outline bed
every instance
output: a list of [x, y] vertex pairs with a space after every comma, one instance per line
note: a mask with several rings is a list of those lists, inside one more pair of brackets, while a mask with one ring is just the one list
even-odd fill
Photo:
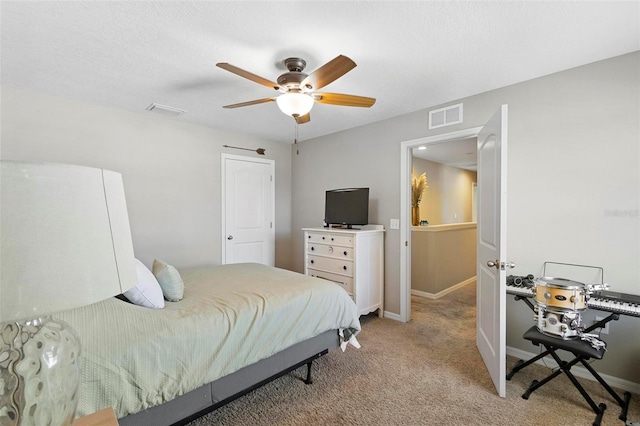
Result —
[[183, 424], [297, 367], [311, 363], [314, 359], [347, 342], [351, 337], [353, 344], [360, 327], [356, 305], [341, 287], [329, 281], [259, 264], [233, 264], [180, 270], [184, 285], [184, 298], [178, 302], [167, 302], [164, 309], [149, 309], [115, 298], [55, 315], [71, 325], [79, 333], [82, 344], [82, 373], [77, 417], [86, 415], [108, 406], [113, 407], [121, 425], [164, 425]]

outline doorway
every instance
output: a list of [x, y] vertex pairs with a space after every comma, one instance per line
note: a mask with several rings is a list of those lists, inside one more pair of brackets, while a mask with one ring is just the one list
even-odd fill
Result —
[[[476, 277], [477, 247], [477, 226], [473, 209], [473, 189], [477, 179], [477, 138], [468, 138], [435, 144], [413, 148], [412, 167], [413, 176], [426, 176], [426, 187], [420, 196], [421, 200], [413, 216], [419, 216], [420, 224], [416, 218], [411, 229], [411, 295], [431, 299], [439, 299], [447, 294], [475, 281]], [[419, 196], [412, 187], [414, 199]]]
[[412, 149], [422, 144], [427, 146], [465, 138], [477, 137], [478, 173], [478, 228], [476, 269], [477, 289], [476, 345], [499, 395], [505, 398], [506, 330], [506, 268], [513, 263], [507, 261], [506, 217], [507, 195], [507, 175], [506, 171], [508, 131], [508, 105], [502, 105], [484, 126], [405, 142], [401, 143], [401, 222], [405, 225], [400, 227], [400, 321], [409, 322], [411, 315], [410, 283], [411, 261], [410, 257], [411, 239], [411, 228], [409, 218], [409, 199], [412, 191], [409, 183], [411, 178]]
[[400, 229], [400, 240], [405, 248], [400, 252], [400, 275], [401, 279], [400, 286], [400, 321], [407, 322], [410, 320], [411, 310], [411, 287], [410, 283], [411, 265], [410, 253], [406, 248], [411, 248], [411, 236], [410, 187], [413, 158], [413, 149], [422, 146], [426, 146], [428, 150], [430, 146], [477, 137], [482, 129], [482, 127], [476, 127], [446, 134], [418, 139], [402, 142], [401, 147], [401, 204], [400, 209], [403, 226]]

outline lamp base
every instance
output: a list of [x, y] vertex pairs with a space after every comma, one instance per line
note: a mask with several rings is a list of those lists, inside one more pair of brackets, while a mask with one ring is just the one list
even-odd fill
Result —
[[44, 317], [25, 321], [0, 324], [0, 425], [72, 425], [79, 397], [78, 391], [80, 372], [80, 342], [76, 333], [66, 322], [50, 317]]

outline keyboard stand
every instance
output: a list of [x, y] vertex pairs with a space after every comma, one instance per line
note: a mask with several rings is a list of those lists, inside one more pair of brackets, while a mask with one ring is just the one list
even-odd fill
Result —
[[[523, 399], [528, 399], [530, 394], [564, 372], [596, 414], [593, 426], [599, 426], [606, 407], [604, 403], [597, 405], [570, 371], [571, 367], [580, 362], [607, 391], [622, 408], [619, 420], [626, 421], [631, 395], [628, 391], [624, 393], [624, 399], [619, 396], [593, 368], [587, 361], [591, 358], [601, 359], [605, 352], [604, 348], [595, 349], [586, 341], [578, 339], [570, 339], [566, 340], [541, 333], [534, 325], [522, 337], [531, 341], [535, 346], [543, 345], [546, 350], [525, 362], [521, 359], [506, 376], [506, 380], [510, 380], [516, 373], [546, 356], [551, 355], [559, 365], [560, 368], [541, 381], [534, 380], [522, 396]], [[619, 314], [613, 313], [584, 330], [585, 334], [597, 328], [603, 327], [610, 321], [619, 319]], [[570, 352], [574, 355], [574, 359], [569, 362], [564, 361], [557, 355], [556, 350], [564, 350]], [[515, 296], [515, 300], [522, 300], [534, 311], [534, 306], [526, 296]]]

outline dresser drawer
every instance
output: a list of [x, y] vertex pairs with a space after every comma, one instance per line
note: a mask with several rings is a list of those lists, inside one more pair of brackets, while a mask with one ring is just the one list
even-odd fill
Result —
[[350, 247], [345, 247], [329, 244], [330, 245], [324, 244], [308, 243], [307, 248], [307, 253], [311, 255], [327, 256], [339, 259], [344, 259], [353, 260], [353, 249]]
[[319, 233], [309, 232], [307, 236], [307, 241], [314, 243], [322, 243], [333, 244], [342, 246], [353, 247], [353, 236], [349, 235], [345, 235], [324, 233]]
[[309, 268], [308, 271], [308, 275], [328, 280], [334, 282], [339, 285], [353, 298], [353, 278], [345, 276], [334, 274], [324, 271], [317, 270]]
[[316, 269], [325, 271], [349, 276], [353, 276], [353, 262], [348, 260], [336, 259], [325, 257], [310, 255], [309, 254], [307, 262], [308, 262], [307, 267], [312, 269]]

